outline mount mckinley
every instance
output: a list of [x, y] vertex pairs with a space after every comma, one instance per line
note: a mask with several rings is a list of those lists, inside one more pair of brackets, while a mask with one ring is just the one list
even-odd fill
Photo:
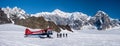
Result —
[[48, 27], [46, 26], [50, 26], [54, 30], [58, 32], [60, 32], [62, 28], [63, 29], [65, 30], [66, 29], [70, 31], [72, 31], [72, 29], [75, 30], [90, 29], [105, 30], [110, 29], [114, 27], [119, 27], [120, 25], [120, 20], [111, 18], [108, 14], [102, 11], [98, 11], [93, 17], [89, 16], [88, 15], [81, 12], [74, 12], [70, 13], [68, 12], [64, 12], [58, 9], [56, 9], [52, 12], [42, 12], [34, 14], [28, 14], [22, 9], [17, 7], [11, 8], [8, 7], [4, 8], [0, 8], [0, 24], [11, 23], [20, 25], [32, 28], [40, 28], [42, 29]]

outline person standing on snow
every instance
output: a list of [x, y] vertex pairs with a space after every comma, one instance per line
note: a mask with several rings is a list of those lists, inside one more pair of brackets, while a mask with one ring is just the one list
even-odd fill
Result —
[[67, 32], [66, 34], [66, 38], [68, 36]]
[[58, 34], [57, 32], [57, 38], [61, 37], [60, 36], [59, 32]]
[[63, 33], [63, 37], [65, 37], [65, 33]]
[[62, 37], [62, 33], [60, 33], [60, 39]]

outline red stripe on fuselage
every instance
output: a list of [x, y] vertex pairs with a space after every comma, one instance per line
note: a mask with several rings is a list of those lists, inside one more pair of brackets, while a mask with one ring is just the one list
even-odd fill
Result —
[[32, 34], [41, 34], [46, 32], [43, 30], [39, 30], [41, 31], [32, 31]]

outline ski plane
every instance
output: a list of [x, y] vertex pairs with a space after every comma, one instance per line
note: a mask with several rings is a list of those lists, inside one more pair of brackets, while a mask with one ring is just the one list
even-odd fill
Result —
[[[25, 31], [25, 37], [28, 37], [28, 35], [37, 35], [41, 36], [46, 35], [49, 39], [51, 36], [50, 35], [54, 34], [52, 33], [52, 29], [50, 28], [37, 30], [36, 31], [32, 31], [28, 28], [26, 28]], [[33, 30], [34, 30], [34, 29], [33, 28]]]

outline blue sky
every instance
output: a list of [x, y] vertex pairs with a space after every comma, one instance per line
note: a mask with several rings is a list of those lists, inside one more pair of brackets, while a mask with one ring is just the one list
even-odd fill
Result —
[[32, 14], [40, 12], [44, 12], [45, 11], [50, 12], [56, 9], [59, 9], [66, 12], [76, 12], [74, 11], [82, 12], [88, 15], [93, 16], [95, 15], [98, 10], [101, 10], [107, 13], [110, 17], [115, 18], [120, 18], [120, 0], [0, 0], [0, 7], [7, 7], [8, 6], [12, 8], [15, 6], [16, 6], [25, 10], [27, 13]]

